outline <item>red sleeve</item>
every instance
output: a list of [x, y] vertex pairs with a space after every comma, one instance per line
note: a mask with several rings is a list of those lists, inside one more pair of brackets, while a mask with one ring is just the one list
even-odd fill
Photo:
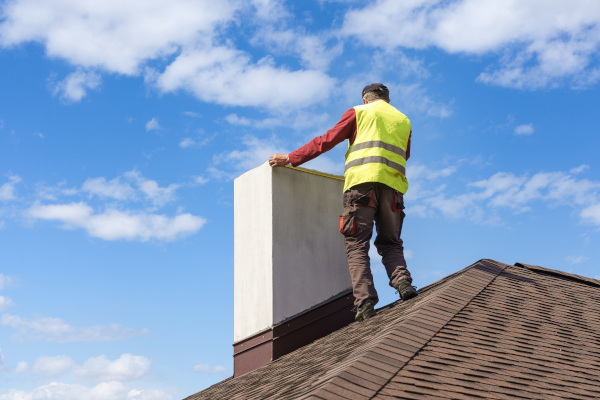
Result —
[[409, 135], [408, 144], [407, 142], [406, 158], [404, 159], [408, 160], [410, 157], [411, 144], [412, 130], [411, 131]]
[[342, 115], [340, 120], [333, 128], [329, 130], [323, 135], [315, 138], [305, 145], [288, 154], [291, 165], [295, 167], [313, 159], [322, 154], [328, 151], [346, 139], [350, 139], [351, 143], [355, 139], [357, 127], [356, 124], [356, 116], [354, 108], [351, 108]]

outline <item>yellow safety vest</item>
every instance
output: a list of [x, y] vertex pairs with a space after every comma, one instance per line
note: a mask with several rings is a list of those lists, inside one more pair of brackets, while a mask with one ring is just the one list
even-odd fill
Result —
[[370, 103], [354, 107], [356, 115], [357, 132], [355, 141], [349, 148], [346, 154], [344, 192], [357, 184], [368, 182], [379, 182], [399, 191], [404, 194], [409, 186], [405, 176], [406, 154], [411, 128], [409, 119], [395, 108], [383, 100]]

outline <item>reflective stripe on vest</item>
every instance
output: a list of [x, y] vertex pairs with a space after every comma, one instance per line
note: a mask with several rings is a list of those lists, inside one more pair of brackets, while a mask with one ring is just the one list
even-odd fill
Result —
[[356, 151], [361, 150], [367, 148], [380, 147], [392, 152], [396, 153], [406, 159], [406, 152], [400, 147], [389, 144], [379, 140], [376, 141], [369, 141], [356, 144], [350, 149], [350, 153]]
[[408, 183], [405, 176], [406, 150], [410, 133], [410, 122], [406, 116], [386, 102], [381, 100], [373, 103], [354, 107], [356, 113], [357, 129], [356, 139], [346, 152], [345, 179], [344, 192], [357, 184], [369, 182], [377, 182], [385, 184], [403, 193], [408, 189]]
[[389, 160], [384, 157], [378, 156], [370, 156], [362, 158], [356, 159], [347, 163], [345, 167], [345, 173], [349, 169], [356, 166], [365, 164], [370, 163], [379, 163], [384, 164], [396, 170], [405, 175], [405, 167], [399, 164]]

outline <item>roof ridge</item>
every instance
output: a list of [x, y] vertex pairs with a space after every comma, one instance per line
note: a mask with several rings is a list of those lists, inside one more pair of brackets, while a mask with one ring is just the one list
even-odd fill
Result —
[[600, 280], [595, 279], [562, 271], [543, 267], [535, 265], [532, 265], [518, 262], [513, 265], [519, 267], [535, 272], [550, 275], [561, 277], [574, 281], [600, 287]]
[[[326, 397], [332, 393], [342, 397], [353, 398], [359, 393], [366, 398], [372, 398], [445, 326], [465, 307], [510, 265], [487, 259], [482, 259], [458, 272], [442, 286], [434, 287], [414, 299], [413, 303], [406, 313], [387, 322], [375, 339], [362, 344], [335, 367], [326, 372], [297, 398], [302, 399]], [[363, 376], [359, 377], [351, 371], [363, 371], [367, 365], [376, 365], [382, 372], [373, 379], [379, 381], [366, 385], [357, 384], [354, 377], [364, 380]], [[351, 385], [354, 392], [342, 393]], [[394, 347], [394, 352], [386, 351], [385, 347]], [[385, 315], [394, 311], [395, 305]], [[344, 380], [342, 386], [335, 383]], [[377, 320], [377, 316], [370, 320]]]

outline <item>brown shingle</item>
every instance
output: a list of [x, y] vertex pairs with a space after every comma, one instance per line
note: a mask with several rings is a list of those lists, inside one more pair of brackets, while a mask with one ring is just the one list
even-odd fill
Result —
[[399, 301], [380, 309], [375, 317], [361, 323], [354, 323], [308, 345], [242, 377], [226, 380], [192, 396], [187, 400], [216, 399], [418, 399], [583, 399], [600, 398], [598, 379], [600, 373], [600, 281], [524, 264], [512, 266], [489, 260], [482, 260], [467, 268], [422, 289], [417, 297], [405, 302]]

